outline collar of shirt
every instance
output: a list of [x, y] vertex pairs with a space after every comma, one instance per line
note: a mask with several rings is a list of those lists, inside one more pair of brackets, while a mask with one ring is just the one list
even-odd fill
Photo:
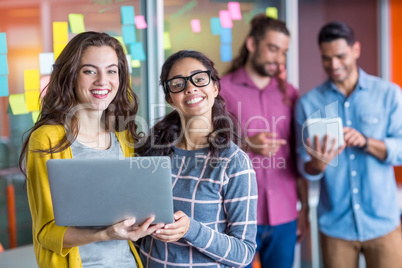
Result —
[[[260, 90], [254, 83], [246, 71], [244, 67], [239, 68], [239, 69], [232, 73], [232, 78], [231, 78], [233, 83], [241, 85], [258, 90]], [[269, 83], [263, 90], [266, 90], [270, 88], [275, 88], [278, 86], [278, 82], [276, 77], [272, 77]]]
[[[358, 70], [359, 74], [357, 83], [354, 90], [352, 94], [358, 90], [370, 90], [369, 81], [369, 76], [365, 71], [360, 68]], [[330, 89], [344, 96], [344, 95], [330, 79], [328, 78], [324, 84], [324, 85], [322, 88], [322, 90], [326, 90]]]

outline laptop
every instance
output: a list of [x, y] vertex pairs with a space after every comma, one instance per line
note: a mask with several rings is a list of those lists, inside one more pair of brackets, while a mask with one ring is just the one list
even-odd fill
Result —
[[46, 162], [54, 214], [56, 226], [108, 226], [134, 216], [137, 226], [152, 216], [156, 217], [152, 224], [161, 223], [170, 223], [174, 222], [173, 215], [172, 178], [171, 173], [171, 161], [169, 157], [136, 157], [121, 159], [51, 159]]

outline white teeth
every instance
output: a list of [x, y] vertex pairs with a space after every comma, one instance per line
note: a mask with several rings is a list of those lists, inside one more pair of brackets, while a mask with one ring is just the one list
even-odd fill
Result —
[[194, 98], [186, 102], [188, 104], [194, 104], [199, 102], [204, 99], [201, 97], [196, 97], [198, 98]]
[[91, 93], [97, 95], [104, 95], [108, 94], [109, 91], [107, 90], [92, 90]]

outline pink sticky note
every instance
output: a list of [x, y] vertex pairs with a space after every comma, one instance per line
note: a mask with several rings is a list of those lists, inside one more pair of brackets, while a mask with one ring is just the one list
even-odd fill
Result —
[[146, 24], [144, 16], [140, 15], [141, 16], [135, 16], [135, 24], [137, 29], [143, 29], [147, 28], [147, 22]]
[[46, 75], [48, 76], [42, 76], [40, 80], [40, 87], [41, 93], [41, 97], [44, 97], [46, 94], [48, 86], [50, 79], [50, 75]]
[[194, 33], [198, 33], [201, 32], [201, 28], [200, 21], [199, 19], [193, 19], [192, 21], [191, 19], [191, 24], [192, 30]]
[[221, 23], [222, 28], [232, 28], [233, 26], [232, 20], [230, 14], [228, 10], [220, 10], [219, 12], [219, 16]]
[[232, 20], [241, 20], [242, 18], [242, 16], [240, 8], [240, 3], [236, 2], [229, 2], [228, 5], [228, 10]]

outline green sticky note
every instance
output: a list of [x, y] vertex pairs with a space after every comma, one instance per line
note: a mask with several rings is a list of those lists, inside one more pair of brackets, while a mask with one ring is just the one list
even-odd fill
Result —
[[26, 114], [29, 112], [26, 105], [25, 100], [25, 94], [13, 94], [9, 96], [9, 103], [11, 107], [12, 114], [15, 115]]
[[39, 118], [40, 112], [41, 111], [32, 111], [31, 115], [32, 113], [32, 119], [34, 124], [36, 123]]
[[170, 33], [168, 32], [164, 32], [164, 41], [163, 46], [164, 44], [164, 50], [167, 50], [172, 48], [170, 36]]
[[277, 8], [273, 7], [267, 7], [266, 10], [266, 15], [269, 17], [276, 19], [278, 19], [278, 12]]
[[83, 14], [70, 14], [68, 15], [70, 28], [72, 33], [77, 34], [85, 31], [84, 17]]

